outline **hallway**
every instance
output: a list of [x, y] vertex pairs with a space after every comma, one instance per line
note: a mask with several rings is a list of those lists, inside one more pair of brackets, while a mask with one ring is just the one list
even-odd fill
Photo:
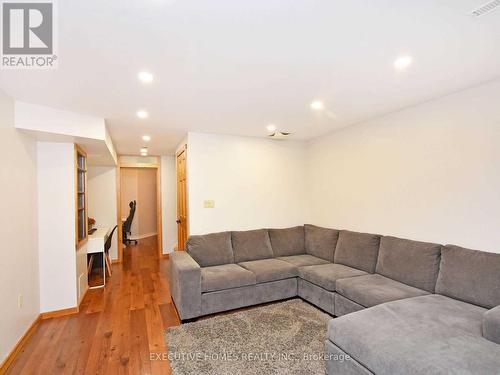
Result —
[[104, 289], [89, 290], [81, 303], [79, 313], [59, 318], [52, 318], [41, 321], [35, 331], [8, 370], [7, 374], [158, 374], [170, 374], [169, 361], [149, 360], [158, 357], [154, 353], [165, 353], [164, 332], [167, 327], [179, 325], [177, 314], [171, 300], [168, 277], [169, 269], [169, 260], [165, 258], [158, 260], [156, 236], [139, 241], [138, 246], [128, 246], [124, 251], [124, 263], [113, 265], [113, 275]]

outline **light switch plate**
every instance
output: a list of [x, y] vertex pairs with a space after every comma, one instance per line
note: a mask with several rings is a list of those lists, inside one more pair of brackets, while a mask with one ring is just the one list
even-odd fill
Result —
[[215, 206], [215, 201], [213, 200], [205, 200], [204, 203], [204, 208], [214, 208]]

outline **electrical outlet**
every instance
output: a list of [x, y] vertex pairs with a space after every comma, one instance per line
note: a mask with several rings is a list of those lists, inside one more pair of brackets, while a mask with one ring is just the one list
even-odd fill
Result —
[[20, 294], [18, 296], [18, 307], [20, 310], [23, 306], [23, 296], [24, 295]]
[[204, 208], [214, 208], [215, 206], [215, 201], [213, 200], [205, 200], [204, 203]]

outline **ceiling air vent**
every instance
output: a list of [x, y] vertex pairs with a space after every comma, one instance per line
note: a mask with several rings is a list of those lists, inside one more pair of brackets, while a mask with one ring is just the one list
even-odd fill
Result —
[[278, 131], [274, 133], [269, 135], [269, 138], [277, 140], [283, 140], [287, 138], [292, 134], [288, 132], [282, 132]]
[[480, 17], [500, 7], [500, 0], [495, 0], [485, 4], [479, 8], [476, 9], [471, 12], [471, 15], [475, 17]]

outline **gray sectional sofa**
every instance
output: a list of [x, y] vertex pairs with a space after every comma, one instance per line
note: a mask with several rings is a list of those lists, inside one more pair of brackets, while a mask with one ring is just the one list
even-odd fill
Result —
[[181, 319], [185, 320], [222, 311], [298, 296], [337, 317], [330, 322], [325, 345], [328, 374], [500, 374], [500, 255], [455, 247], [391, 237], [306, 225], [287, 229], [267, 229], [239, 232], [228, 232], [189, 237], [186, 252], [175, 252], [171, 258], [171, 293]]

